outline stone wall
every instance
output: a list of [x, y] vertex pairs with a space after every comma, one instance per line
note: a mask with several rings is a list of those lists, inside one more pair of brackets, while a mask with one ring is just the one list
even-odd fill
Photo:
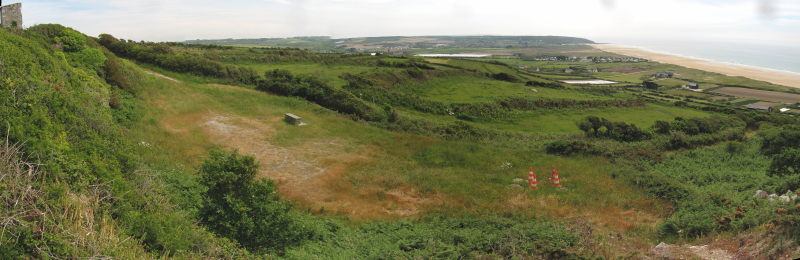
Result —
[[22, 10], [21, 3], [12, 4], [0, 7], [0, 24], [2, 24], [2, 27], [13, 27], [16, 23], [16, 27], [21, 28], [23, 27], [22, 18]]

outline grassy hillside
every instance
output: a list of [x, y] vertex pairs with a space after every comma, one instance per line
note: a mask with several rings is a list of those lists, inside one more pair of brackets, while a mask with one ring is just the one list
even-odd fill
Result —
[[[641, 258], [661, 241], [692, 243], [716, 237], [769, 229], [770, 239], [793, 241], [798, 212], [788, 204], [751, 198], [756, 189], [779, 193], [800, 188], [797, 175], [792, 173], [796, 118], [727, 109], [714, 105], [682, 104], [637, 88], [569, 86], [497, 61], [451, 59], [425, 60], [412, 57], [330, 54], [278, 48], [240, 48], [131, 42], [104, 35], [96, 39], [57, 25], [39, 25], [26, 30], [0, 30], [1, 130], [9, 135], [0, 153], [0, 174], [7, 180], [2, 187], [4, 230], [0, 240], [2, 258], [73, 258], [107, 256], [119, 258], [333, 258], [337, 259], [434, 258]], [[298, 126], [283, 122], [284, 113], [299, 114], [308, 125]], [[795, 245], [791, 242], [772, 246], [761, 255], [781, 254]], [[539, 190], [527, 189], [528, 168], [539, 174]], [[553, 167], [558, 169], [563, 187], [558, 189], [547, 180]]]

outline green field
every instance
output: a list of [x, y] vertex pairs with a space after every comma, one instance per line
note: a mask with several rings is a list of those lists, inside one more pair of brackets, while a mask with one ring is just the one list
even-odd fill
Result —
[[[483, 79], [466, 76], [457, 76], [455, 77], [436, 78], [424, 82], [420, 84], [415, 84], [400, 86], [403, 89], [417, 94], [427, 99], [447, 103], [493, 102], [508, 97], [522, 97], [556, 99], [569, 99], [580, 100], [609, 99], [609, 97], [601, 96], [573, 90], [541, 88], [525, 86], [523, 83], [514, 83], [488, 79]], [[532, 89], [536, 89], [535, 93]]]

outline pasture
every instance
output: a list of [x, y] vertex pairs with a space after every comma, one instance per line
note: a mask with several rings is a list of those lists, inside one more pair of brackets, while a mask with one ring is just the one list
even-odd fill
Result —
[[756, 99], [766, 101], [778, 102], [788, 104], [800, 103], [800, 94], [793, 94], [780, 92], [760, 90], [756, 89], [736, 87], [723, 87], [712, 90], [712, 92], [720, 94], [744, 98]]

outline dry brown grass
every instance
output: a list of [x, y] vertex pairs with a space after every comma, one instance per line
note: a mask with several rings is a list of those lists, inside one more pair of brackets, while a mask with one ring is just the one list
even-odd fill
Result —
[[[0, 181], [3, 185], [2, 194], [2, 209], [0, 213], [0, 224], [2, 228], [0, 241], [18, 241], [22, 229], [30, 229], [37, 240], [49, 236], [55, 236], [70, 244], [75, 251], [71, 253], [73, 257], [100, 257], [112, 253], [116, 256], [141, 259], [150, 257], [135, 240], [124, 239], [110, 216], [100, 211], [101, 205], [104, 201], [111, 199], [111, 195], [104, 186], [96, 185], [81, 193], [67, 191], [61, 204], [53, 205], [46, 201], [46, 193], [40, 188], [46, 185], [44, 171], [40, 171], [37, 164], [28, 163], [21, 159], [21, 147], [6, 140], [0, 146]], [[52, 248], [36, 246], [35, 251], [37, 256], [44, 258], [53, 258], [57, 256], [51, 252]]]

